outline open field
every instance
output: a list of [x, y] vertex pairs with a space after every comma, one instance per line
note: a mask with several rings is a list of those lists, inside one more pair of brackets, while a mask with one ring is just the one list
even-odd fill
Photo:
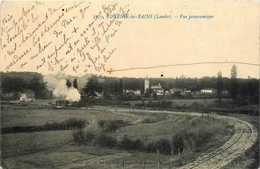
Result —
[[62, 122], [71, 118], [82, 119], [86, 120], [87, 121], [92, 122], [103, 119], [103, 120], [114, 119], [122, 119], [131, 121], [135, 119], [134, 118], [130, 116], [124, 116], [120, 117], [119, 118], [117, 114], [110, 113], [106, 113], [111, 111], [107, 110], [108, 111], [93, 111], [92, 112], [90, 108], [77, 108], [79, 109], [73, 108], [75, 109], [23, 109], [17, 110], [9, 109], [11, 110], [2, 111], [2, 127], [23, 126], [32, 126], [43, 125], [47, 123], [52, 123], [56, 122], [58, 123]]
[[[174, 167], [188, 163], [192, 161], [197, 157], [207, 153], [222, 145], [231, 138], [233, 132], [233, 128], [227, 121], [211, 118], [181, 115], [164, 113], [159, 111], [156, 113], [143, 112], [137, 110], [133, 111], [112, 107], [97, 106], [86, 108], [57, 110], [44, 108], [40, 109], [10, 109], [2, 111], [2, 127], [45, 125], [47, 123], [62, 122], [71, 118], [84, 119], [90, 123], [82, 130], [87, 132], [89, 131], [98, 133], [103, 131], [98, 125], [98, 121], [103, 120], [107, 121], [116, 120], [124, 120], [128, 125], [119, 128], [114, 131], [107, 132], [106, 134], [118, 140], [126, 136], [132, 139], [140, 139], [145, 143], [159, 140], [161, 138], [170, 140], [176, 131], [189, 130], [195, 133], [203, 130], [206, 133], [211, 133], [210, 138], [203, 146], [183, 152], [181, 157], [160, 154], [160, 161], [164, 167]], [[148, 168], [157, 168], [158, 155], [154, 153], [147, 153], [134, 150], [124, 150], [116, 148], [110, 148], [88, 145], [79, 145], [75, 143], [72, 136], [74, 130], [63, 130], [61, 131], [50, 131], [12, 134], [6, 134], [2, 135], [2, 159], [3, 165], [9, 168], [37, 168], [121, 168], [123, 164], [132, 168], [140, 168], [144, 165]], [[174, 160], [176, 164], [169, 162]], [[95, 164], [99, 161], [99, 165]]]
[[[205, 100], [203, 99], [169, 99], [163, 98], [165, 99], [155, 99], [157, 100], [152, 99], [151, 101], [156, 102], [158, 102], [162, 100], [167, 101], [172, 101], [173, 103], [173, 104], [181, 106], [183, 105], [190, 106], [192, 103], [197, 102], [198, 104], [202, 104], [202, 106], [205, 102]], [[209, 105], [214, 103], [214, 102], [218, 100], [214, 98], [209, 98], [208, 97], [207, 102]], [[133, 102], [135, 104], [139, 104], [143, 102], [140, 100], [135, 100], [133, 101], [126, 101], [124, 102], [129, 103]], [[144, 100], [144, 104], [145, 102], [146, 104], [150, 101], [148, 100]], [[223, 99], [223, 101], [225, 100], [229, 100], [227, 99]]]

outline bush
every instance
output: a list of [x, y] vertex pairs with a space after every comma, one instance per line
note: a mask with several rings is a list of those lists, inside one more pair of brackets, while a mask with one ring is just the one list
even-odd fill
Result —
[[74, 131], [73, 134], [73, 138], [76, 143], [83, 143], [85, 139], [83, 133], [84, 132], [80, 129], [81, 130]]
[[179, 110], [186, 110], [187, 108], [186, 104], [181, 105], [178, 104], [173, 106], [172, 107]]
[[212, 138], [213, 134], [213, 133], [208, 130], [207, 130], [203, 132], [201, 132], [199, 131], [196, 138], [195, 143], [196, 148], [200, 147], [200, 146], [206, 142], [207, 142]]
[[153, 107], [151, 106], [153, 102], [150, 100], [149, 100], [147, 104], [148, 107]]
[[102, 133], [98, 135], [97, 134], [94, 140], [94, 144], [95, 144], [101, 147], [107, 147], [111, 148], [115, 147], [117, 142], [116, 141], [113, 137], [105, 135], [106, 134]]
[[108, 136], [103, 133], [99, 134], [95, 134], [91, 132], [83, 133], [83, 132], [81, 129], [76, 131], [73, 134], [73, 138], [76, 143], [84, 144], [89, 145], [91, 144], [102, 147], [107, 147], [111, 148], [116, 146], [116, 140], [110, 136]]
[[51, 124], [49, 123], [45, 124], [42, 128], [45, 130], [54, 130], [65, 129], [65, 127], [63, 123], [59, 123], [59, 124], [56, 122], [52, 123]]
[[103, 130], [107, 132], [114, 131], [118, 128], [124, 126], [125, 126], [129, 123], [124, 122], [126, 121], [120, 120], [115, 120], [109, 121], [102, 120], [98, 121], [99, 128], [100, 126]]
[[104, 131], [110, 132], [111, 131], [115, 131], [118, 127], [116, 122], [114, 121], [107, 121], [109, 122], [105, 122], [103, 126]]
[[55, 122], [50, 124], [48, 123], [43, 126], [43, 129], [46, 130], [54, 130], [71, 129], [80, 129], [85, 127], [87, 122], [83, 119], [77, 120], [79, 119], [71, 118], [73, 119], [69, 119], [61, 123], [59, 123]]
[[95, 134], [91, 132], [88, 132], [85, 134], [84, 141], [85, 144], [90, 144], [93, 139], [94, 141], [95, 135]]
[[105, 120], [102, 120], [98, 121], [98, 126], [102, 128], [104, 127], [104, 123], [107, 122]]
[[86, 125], [86, 121], [83, 119], [78, 120], [80, 119], [78, 119], [72, 118], [70, 119], [65, 121], [64, 124], [66, 129], [80, 129], [85, 127]]
[[160, 102], [159, 101], [155, 101], [153, 102], [150, 100], [149, 99], [148, 106], [149, 107], [159, 107], [160, 106]]
[[160, 102], [160, 107], [163, 108], [171, 108], [171, 107], [173, 103], [172, 101], [164, 101]]
[[140, 139], [135, 139], [137, 140], [133, 141], [132, 145], [132, 149], [137, 150], [141, 150], [141, 152], [144, 148], [144, 146], [143, 141], [142, 143]]
[[171, 154], [171, 146], [168, 140], [164, 139], [159, 139], [161, 140], [157, 141], [157, 146], [160, 153], [163, 154], [167, 155]]
[[141, 140], [138, 139], [134, 140], [134, 141], [126, 137], [124, 137], [118, 144], [117, 146], [122, 149], [127, 150], [144, 150], [144, 145], [141, 141]]
[[133, 149], [132, 148], [132, 140], [126, 137], [125, 137], [118, 143], [118, 147], [122, 149], [129, 150]]
[[136, 102], [135, 107], [145, 107], [145, 104], [143, 103], [137, 103]]
[[211, 138], [213, 135], [213, 133], [208, 130], [206, 130], [202, 128], [197, 128], [196, 130], [190, 129], [192, 130], [188, 130], [180, 131], [173, 136], [172, 139], [173, 153], [177, 154], [178, 153], [180, 152], [181, 153], [185, 150], [189, 151], [192, 150], [196, 149], [200, 149], [203, 144], [208, 142]]
[[184, 148], [184, 142], [183, 135], [181, 133], [177, 133], [177, 134], [173, 136], [172, 140], [173, 152], [175, 154], [180, 153], [178, 152], [182, 153]]
[[12, 133], [32, 132], [48, 131], [55, 130], [63, 130], [76, 129], [80, 129], [85, 127], [86, 126], [86, 122], [85, 120], [69, 119], [64, 122], [58, 123], [57, 122], [51, 123], [46, 123], [45, 125], [41, 126], [15, 126], [11, 127], [3, 128], [1, 130], [3, 134]]
[[190, 110], [193, 111], [198, 112], [201, 106], [200, 104], [199, 106], [199, 103], [195, 101], [196, 102], [192, 102], [192, 104], [190, 106]]
[[98, 122], [98, 124], [104, 131], [108, 131], [107, 132], [116, 130], [118, 127], [115, 121], [106, 121], [102, 120]]
[[156, 153], [157, 151], [157, 145], [155, 143], [151, 142], [149, 142], [145, 147], [145, 151], [148, 153]]
[[[125, 137], [120, 141], [119, 142], [115, 139], [114, 138], [103, 133], [97, 134], [93, 134], [95, 133], [88, 132], [84, 134], [82, 130], [78, 130], [73, 133], [73, 138], [76, 143], [85, 144], [87, 145], [92, 144], [95, 146], [106, 147], [113, 148], [117, 147], [121, 149], [128, 150], [142, 150], [140, 151], [146, 150], [146, 149], [143, 143], [140, 139], [132, 140], [126, 137]], [[148, 149], [147, 150], [152, 152], [156, 152], [156, 145], [155, 147], [153, 143], [154, 148], [148, 147]]]

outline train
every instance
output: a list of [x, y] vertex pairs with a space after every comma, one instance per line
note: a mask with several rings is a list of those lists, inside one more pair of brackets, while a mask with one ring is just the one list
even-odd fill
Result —
[[53, 104], [52, 102], [52, 107], [57, 109], [61, 109], [73, 107], [81, 107], [80, 101], [71, 101], [63, 99], [58, 99], [60, 100], [56, 100]]

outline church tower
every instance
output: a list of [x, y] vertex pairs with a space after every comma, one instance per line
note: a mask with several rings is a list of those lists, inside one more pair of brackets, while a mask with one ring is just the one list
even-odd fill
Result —
[[149, 90], [149, 80], [147, 76], [146, 75], [144, 86], [144, 90], [145, 92], [148, 88]]

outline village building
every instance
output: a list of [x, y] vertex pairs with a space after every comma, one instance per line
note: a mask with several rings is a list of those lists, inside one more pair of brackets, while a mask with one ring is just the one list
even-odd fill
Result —
[[212, 94], [213, 93], [213, 89], [209, 89], [205, 88], [206, 89], [202, 89], [201, 92], [202, 93]]
[[137, 95], [141, 95], [141, 90], [132, 90], [126, 89], [124, 90], [126, 94], [132, 94]]
[[165, 96], [171, 96], [171, 92], [169, 91], [165, 91]]
[[33, 91], [29, 90], [28, 91], [21, 93], [20, 98], [20, 102], [31, 102], [35, 101], [35, 93]]
[[160, 84], [156, 85], [152, 85], [151, 88], [157, 95], [158, 96], [163, 96], [164, 92], [164, 90]]
[[184, 90], [181, 92], [182, 97], [183, 96], [186, 97], [188, 97], [186, 96], [191, 97], [192, 93], [191, 90], [182, 89]]
[[176, 92], [181, 92], [181, 89], [177, 88], [174, 88], [170, 89], [170, 91], [172, 94]]

